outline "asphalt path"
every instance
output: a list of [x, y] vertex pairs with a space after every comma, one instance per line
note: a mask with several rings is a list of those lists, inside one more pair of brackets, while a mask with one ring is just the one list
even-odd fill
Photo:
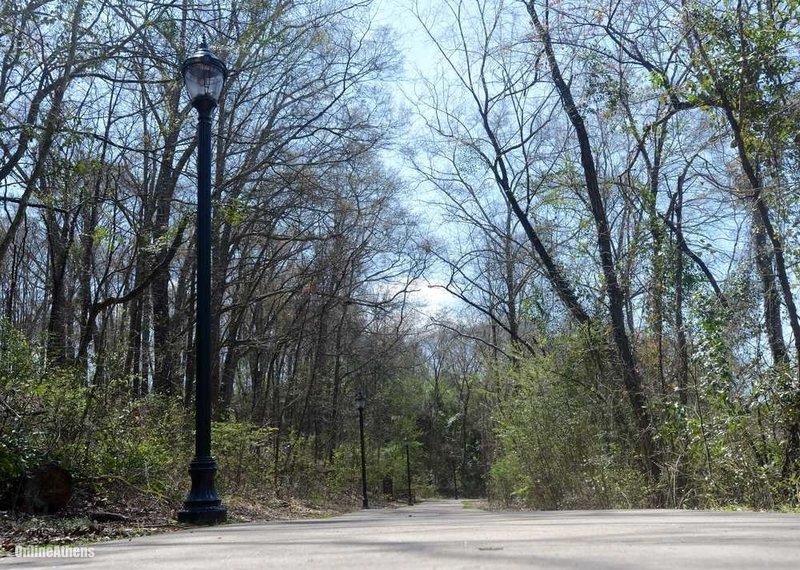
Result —
[[7, 558], [0, 560], [0, 568], [39, 568], [50, 567], [140, 570], [144, 568], [202, 570], [229, 570], [277, 568], [297, 569], [318, 568], [358, 570], [492, 568], [561, 569], [704, 569], [800, 569], [800, 515], [770, 513], [681, 511], [665, 510], [522, 512], [489, 512], [473, 508], [463, 501], [432, 501], [408, 508], [360, 511], [335, 518], [231, 525], [194, 529], [93, 545], [93, 558]]

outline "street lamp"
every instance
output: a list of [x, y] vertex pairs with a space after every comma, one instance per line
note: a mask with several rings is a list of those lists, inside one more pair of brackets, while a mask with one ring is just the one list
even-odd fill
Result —
[[204, 39], [197, 51], [183, 62], [181, 71], [192, 105], [198, 112], [197, 140], [198, 144], [197, 171], [198, 176], [197, 245], [197, 308], [196, 331], [196, 407], [195, 456], [190, 463], [191, 489], [178, 516], [178, 521], [195, 524], [216, 524], [226, 520], [226, 511], [214, 487], [216, 463], [211, 454], [211, 410], [210, 387], [211, 353], [210, 333], [211, 309], [210, 297], [211, 285], [211, 201], [210, 197], [211, 175], [211, 114], [217, 104], [227, 76], [227, 70], [223, 62], [210, 51]]
[[454, 489], [455, 499], [459, 498], [458, 484], [457, 477], [457, 462], [454, 454], [451, 451], [450, 455], [452, 468], [453, 476]]
[[411, 475], [410, 458], [409, 443], [407, 439], [405, 439], [406, 465], [407, 476], [408, 498], [408, 504], [413, 505], [412, 489], [411, 482]]
[[360, 442], [361, 456], [361, 470], [362, 492], [362, 509], [369, 509], [368, 501], [367, 486], [366, 464], [365, 457], [364, 428], [364, 411], [366, 400], [363, 390], [359, 389], [356, 395], [355, 400], [359, 415]]

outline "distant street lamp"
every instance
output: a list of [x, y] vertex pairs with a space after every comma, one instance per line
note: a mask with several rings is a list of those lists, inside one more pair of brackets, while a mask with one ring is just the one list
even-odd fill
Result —
[[217, 104], [227, 76], [227, 70], [223, 62], [210, 51], [204, 39], [197, 51], [183, 62], [182, 75], [193, 106], [198, 112], [197, 142], [198, 146], [197, 171], [198, 176], [197, 245], [197, 308], [196, 331], [196, 411], [195, 456], [190, 463], [191, 489], [178, 516], [178, 521], [195, 524], [215, 524], [226, 520], [226, 511], [214, 487], [216, 464], [211, 454], [211, 410], [210, 387], [211, 353], [210, 333], [211, 309], [210, 297], [211, 283], [211, 115]]
[[408, 496], [408, 504], [413, 506], [413, 501], [411, 481], [410, 453], [408, 440], [406, 438], [405, 442], [406, 462]]
[[457, 478], [457, 463], [454, 455], [451, 455], [451, 462], [453, 475], [454, 491], [455, 499], [459, 499], [458, 483]]
[[360, 442], [361, 456], [361, 471], [362, 493], [362, 509], [369, 509], [368, 501], [366, 465], [365, 456], [364, 427], [364, 411], [366, 399], [362, 389], [359, 389], [356, 395], [355, 400], [359, 415]]

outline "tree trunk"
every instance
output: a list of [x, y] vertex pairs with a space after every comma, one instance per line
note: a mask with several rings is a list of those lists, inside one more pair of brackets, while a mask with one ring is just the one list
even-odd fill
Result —
[[611, 321], [612, 336], [620, 359], [624, 383], [639, 433], [639, 442], [642, 461], [651, 489], [659, 482], [660, 474], [657, 449], [653, 437], [647, 399], [632, 347], [626, 332], [624, 313], [624, 300], [617, 278], [612, 248], [611, 233], [598, 180], [589, 138], [582, 118], [573, 99], [570, 87], [562, 76], [553, 48], [549, 32], [540, 21], [533, 2], [529, 0], [526, 5], [536, 31], [543, 44], [553, 81], [561, 99], [562, 105], [572, 124], [579, 143], [586, 190], [597, 231], [597, 241], [606, 287], [606, 293]]
[[[150, 289], [153, 314], [153, 332], [155, 364], [153, 387], [155, 393], [172, 395], [177, 394], [180, 388], [175, 373], [177, 351], [175, 345], [169, 294], [170, 280], [169, 263], [153, 277]], [[171, 204], [177, 182], [176, 151], [181, 126], [176, 120], [171, 131], [166, 134], [164, 141], [164, 152], [158, 176], [155, 182], [153, 234], [153, 242], [158, 243], [169, 230], [171, 214]], [[167, 116], [171, 118], [177, 117], [180, 103], [181, 93], [179, 88], [175, 88], [167, 96]], [[185, 150], [179, 162], [184, 164], [188, 154], [194, 147]]]
[[781, 304], [776, 282], [773, 264], [767, 242], [766, 232], [757, 214], [753, 217], [753, 245], [755, 261], [761, 283], [764, 319], [767, 338], [772, 357], [773, 365], [777, 367], [790, 364], [783, 333], [783, 325], [781, 315]]
[[[678, 401], [684, 413], [688, 410], [688, 383], [689, 357], [687, 337], [683, 316], [684, 290], [684, 250], [680, 247], [676, 247], [675, 276], [675, 294], [674, 317], [677, 345], [677, 360], [675, 372], [675, 383], [677, 390]], [[687, 455], [689, 444], [689, 434], [686, 426], [681, 426], [681, 437], [678, 450], [679, 456], [676, 463], [675, 486], [675, 507], [681, 507], [688, 483], [688, 477], [686, 471]], [[674, 207], [675, 224], [679, 234], [682, 235], [682, 218], [684, 174], [679, 177], [677, 184], [677, 194]]]
[[68, 360], [67, 351], [67, 305], [66, 284], [65, 280], [68, 257], [72, 235], [66, 213], [60, 224], [57, 220], [57, 214], [51, 210], [47, 212], [44, 218], [47, 231], [48, 243], [51, 305], [47, 329], [47, 352], [49, 360], [59, 366], [65, 366]]

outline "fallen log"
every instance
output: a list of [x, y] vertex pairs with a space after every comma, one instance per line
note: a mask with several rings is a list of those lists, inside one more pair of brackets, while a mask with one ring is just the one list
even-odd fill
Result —
[[124, 515], [117, 513], [98, 511], [88, 512], [88, 516], [92, 521], [99, 522], [121, 522], [126, 521], [129, 519]]

